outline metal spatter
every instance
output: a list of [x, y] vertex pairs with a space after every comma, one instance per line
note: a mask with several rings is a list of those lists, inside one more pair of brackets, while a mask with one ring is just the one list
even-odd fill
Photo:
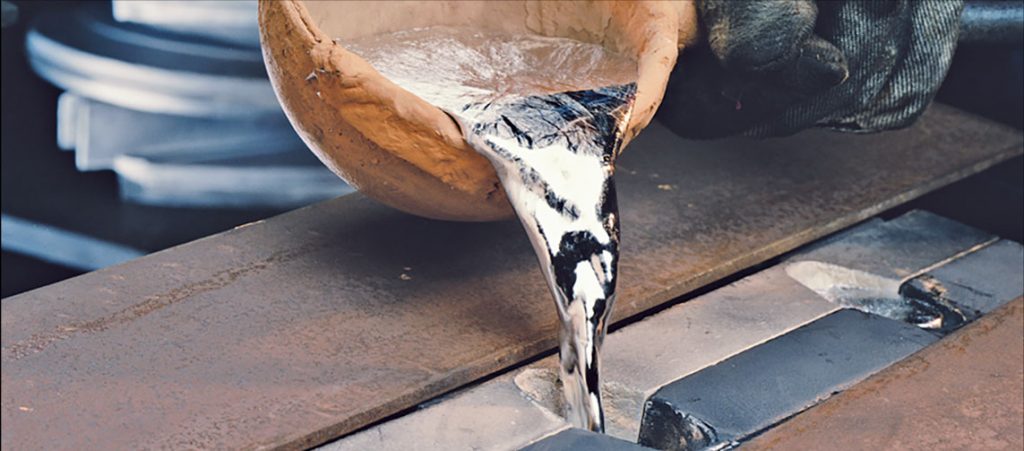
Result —
[[467, 142], [492, 162], [510, 201], [529, 237], [556, 303], [560, 322], [560, 372], [569, 420], [576, 426], [603, 432], [604, 422], [600, 389], [600, 350], [615, 297], [619, 251], [618, 208], [614, 180], [615, 158], [620, 148], [635, 96], [636, 84], [629, 84], [590, 90], [549, 95], [509, 98], [468, 106], [459, 113]]

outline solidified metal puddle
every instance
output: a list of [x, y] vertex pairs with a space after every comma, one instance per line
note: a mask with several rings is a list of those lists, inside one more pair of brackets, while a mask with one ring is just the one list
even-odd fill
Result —
[[916, 289], [904, 281], [882, 277], [874, 274], [824, 262], [812, 261], [801, 261], [789, 264], [785, 268], [786, 273], [795, 280], [824, 298], [845, 308], [850, 308], [915, 325], [923, 329], [933, 330], [945, 334], [960, 327], [972, 318], [958, 306], [932, 293]]

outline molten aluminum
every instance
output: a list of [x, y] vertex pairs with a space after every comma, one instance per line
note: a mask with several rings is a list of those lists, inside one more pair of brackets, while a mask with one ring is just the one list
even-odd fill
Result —
[[433, 27], [362, 38], [345, 44], [393, 82], [450, 113], [459, 123], [468, 144], [491, 161], [510, 201], [530, 239], [556, 303], [560, 320], [560, 366], [568, 419], [577, 426], [597, 431], [604, 431], [599, 378], [600, 359], [599, 352], [615, 296], [619, 242], [619, 225], [614, 179], [615, 162], [634, 101], [636, 63], [606, 51], [602, 46], [567, 39], [480, 31], [460, 28]]

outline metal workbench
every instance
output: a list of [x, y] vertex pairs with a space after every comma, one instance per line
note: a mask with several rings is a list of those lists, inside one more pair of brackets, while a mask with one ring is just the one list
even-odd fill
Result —
[[[2, 303], [2, 448], [301, 448], [322, 443], [497, 371], [551, 351], [555, 347], [556, 315], [528, 243], [516, 222], [474, 224], [433, 221], [402, 214], [357, 194], [325, 202], [6, 299]], [[843, 135], [814, 130], [786, 139], [697, 142], [681, 140], [656, 122], [641, 135], [621, 159], [618, 180], [623, 229], [620, 296], [613, 317], [621, 321], [1022, 153], [1024, 140], [1019, 132], [937, 104], [912, 129], [875, 135]]]

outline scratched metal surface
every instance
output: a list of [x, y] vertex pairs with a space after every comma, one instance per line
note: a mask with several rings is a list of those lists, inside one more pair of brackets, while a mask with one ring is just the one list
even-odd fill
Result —
[[[2, 448], [301, 448], [322, 442], [556, 346], [556, 312], [525, 236], [516, 222], [472, 224], [431, 221], [398, 213], [356, 194], [319, 204], [2, 301]], [[790, 138], [762, 141], [685, 142], [654, 123], [620, 159], [618, 183], [622, 218], [621, 286], [614, 318], [627, 317], [1022, 152], [1021, 134], [938, 105], [913, 129], [880, 135], [852, 136], [816, 131]]]

